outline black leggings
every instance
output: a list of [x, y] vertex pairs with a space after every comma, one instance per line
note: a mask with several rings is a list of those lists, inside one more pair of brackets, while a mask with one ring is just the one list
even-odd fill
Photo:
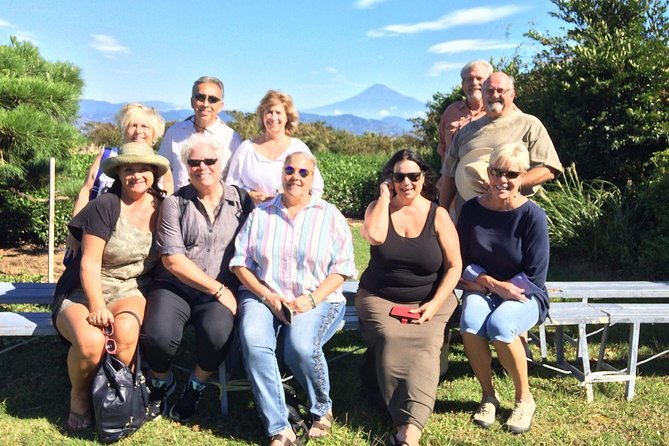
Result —
[[187, 292], [170, 283], [159, 283], [148, 295], [145, 316], [140, 336], [143, 357], [154, 372], [165, 373], [169, 370], [173, 358], [176, 354], [182, 340], [184, 327], [188, 323], [194, 326], [196, 347], [196, 363], [205, 372], [215, 372], [224, 359], [228, 348], [228, 343], [234, 324], [234, 317], [230, 310], [216, 300], [202, 301], [198, 298], [194, 298]]

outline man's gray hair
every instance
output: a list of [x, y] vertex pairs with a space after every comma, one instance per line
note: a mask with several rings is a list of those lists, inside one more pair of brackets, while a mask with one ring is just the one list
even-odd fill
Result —
[[192, 89], [192, 93], [193, 97], [197, 92], [197, 89], [200, 84], [207, 83], [211, 83], [215, 84], [220, 88], [221, 92], [221, 99], [223, 99], [224, 93], [224, 86], [221, 80], [216, 77], [212, 76], [202, 76], [196, 80], [193, 85]]
[[475, 66], [483, 66], [485, 69], [485, 78], [489, 77], [494, 71], [493, 66], [488, 62], [484, 60], [475, 60], [466, 64], [461, 70], [460, 75], [463, 81], [469, 70]]

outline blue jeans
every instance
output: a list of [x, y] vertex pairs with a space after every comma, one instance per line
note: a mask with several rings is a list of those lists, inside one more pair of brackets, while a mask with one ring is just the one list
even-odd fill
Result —
[[316, 420], [322, 417], [332, 408], [332, 402], [329, 396], [330, 387], [327, 363], [323, 351], [323, 345], [333, 336], [343, 319], [345, 311], [345, 302], [336, 303], [322, 302], [315, 309], [295, 316], [291, 326], [283, 326], [266, 305], [251, 293], [246, 290], [240, 290], [238, 297], [240, 318], [239, 331], [244, 364], [251, 383], [255, 403], [268, 435], [272, 436], [290, 427], [276, 351], [278, 333], [282, 331], [284, 361], [300, 384], [306, 390], [309, 400], [310, 412]]
[[539, 316], [539, 308], [536, 300], [531, 298], [524, 302], [513, 300], [505, 300], [496, 295], [486, 295], [475, 292], [464, 292], [462, 299], [463, 304], [460, 325], [461, 333], [470, 333], [490, 340], [511, 343], [516, 337], [525, 332], [537, 324]]

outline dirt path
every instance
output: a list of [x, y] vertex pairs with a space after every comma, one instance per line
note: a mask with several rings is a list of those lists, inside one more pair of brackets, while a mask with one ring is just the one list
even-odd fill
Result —
[[[28, 246], [17, 248], [0, 248], [0, 274], [15, 276], [20, 276], [33, 277], [38, 275], [42, 276], [42, 282], [47, 282], [48, 270], [48, 253], [46, 249]], [[57, 281], [64, 269], [62, 262], [64, 254], [64, 249], [56, 249], [54, 263], [54, 281]]]

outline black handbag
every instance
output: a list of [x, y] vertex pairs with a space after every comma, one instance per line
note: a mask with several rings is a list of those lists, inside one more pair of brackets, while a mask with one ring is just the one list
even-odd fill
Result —
[[[139, 347], [134, 356], [134, 373], [114, 355], [106, 351], [92, 381], [91, 396], [96, 426], [99, 440], [104, 443], [111, 443], [131, 435], [143, 425], [146, 420], [147, 409], [149, 401], [149, 393], [145, 378], [141, 371]], [[139, 319], [134, 313], [128, 312], [136, 317], [139, 323]]]

